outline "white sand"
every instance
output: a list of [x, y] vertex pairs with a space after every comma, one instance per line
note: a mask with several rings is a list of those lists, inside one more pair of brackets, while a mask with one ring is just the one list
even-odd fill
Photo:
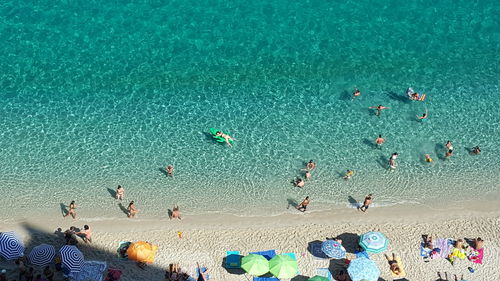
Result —
[[[419, 281], [438, 280], [437, 272], [448, 272], [449, 276], [464, 274], [465, 279], [477, 281], [491, 281], [500, 280], [500, 212], [494, 209], [497, 201], [473, 206], [468, 206], [469, 210], [447, 207], [440, 210], [427, 208], [418, 210], [408, 207], [372, 208], [365, 214], [354, 209], [347, 209], [334, 212], [310, 213], [269, 217], [237, 217], [226, 215], [185, 216], [182, 221], [176, 220], [121, 219], [108, 221], [88, 221], [82, 218], [74, 222], [70, 219], [56, 219], [48, 221], [12, 222], [0, 223], [0, 231], [15, 230], [22, 235], [29, 248], [45, 241], [59, 246], [64, 242], [62, 238], [52, 234], [57, 227], [67, 229], [71, 224], [81, 228], [85, 224], [90, 224], [94, 231], [94, 243], [89, 247], [81, 242], [79, 246], [87, 260], [105, 260], [110, 265], [124, 270], [123, 280], [163, 280], [163, 273], [170, 263], [178, 263], [189, 272], [193, 272], [197, 262], [209, 268], [213, 280], [251, 280], [251, 276], [230, 274], [221, 266], [227, 250], [239, 250], [244, 255], [251, 251], [274, 249], [279, 253], [293, 252], [297, 255], [300, 272], [303, 278], [298, 277], [292, 280], [307, 280], [307, 277], [315, 275], [316, 268], [329, 267], [329, 260], [315, 260], [307, 249], [309, 242], [348, 233], [361, 234], [368, 231], [382, 231], [390, 240], [388, 254], [395, 252], [401, 256], [407, 273], [407, 279]], [[485, 240], [485, 256], [483, 265], [474, 264], [466, 260], [458, 260], [453, 267], [448, 261], [441, 259], [424, 263], [419, 254], [420, 235], [429, 233], [442, 238], [474, 238], [479, 236]], [[133, 263], [120, 261], [116, 257], [116, 249], [119, 241], [150, 241], [160, 247], [154, 264], [143, 270], [136, 267]], [[376, 262], [382, 273], [381, 280], [392, 280], [387, 263], [382, 254], [371, 254], [371, 258]], [[1, 261], [0, 265], [13, 275], [13, 262]], [[177, 238], [177, 231], [183, 231], [184, 239]], [[467, 269], [471, 265], [476, 271], [470, 274]], [[344, 245], [349, 249], [349, 244], [353, 241], [344, 241]]]

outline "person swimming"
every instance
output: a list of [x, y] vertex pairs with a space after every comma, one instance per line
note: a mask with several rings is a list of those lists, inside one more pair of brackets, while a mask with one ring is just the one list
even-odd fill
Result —
[[223, 133], [222, 131], [217, 131], [216, 134], [216, 136], [224, 138], [225, 141], [231, 148], [232, 146], [230, 142], [230, 140], [234, 141], [237, 140], [228, 135]]
[[430, 156], [429, 154], [425, 154], [425, 161], [429, 163], [432, 162], [433, 162], [433, 160]]
[[418, 119], [423, 122], [424, 121], [426, 120], [428, 116], [428, 112], [427, 109], [426, 109], [422, 116], [418, 116], [417, 114], [417, 117]]
[[382, 110], [385, 109], [390, 109], [389, 107], [381, 106], [383, 105], [380, 105], [376, 106], [372, 106], [368, 108], [371, 109], [376, 109], [375, 114], [376, 116], [380, 116]]
[[381, 149], [382, 148], [382, 144], [386, 141], [385, 140], [383, 137], [382, 139], [382, 135], [379, 135], [377, 139], [376, 138], [375, 142], [377, 146], [377, 148]]
[[299, 178], [298, 178], [294, 181], [294, 185], [297, 187], [301, 187], [300, 188], [304, 187], [305, 183], [305, 181], [303, 179]]
[[481, 152], [481, 150], [479, 146], [475, 146], [477, 147], [473, 147], [471, 152], [476, 155], [480, 154]]
[[344, 177], [342, 178], [345, 180], [351, 179], [354, 174], [355, 173], [351, 170], [347, 170], [347, 171]]
[[361, 91], [360, 93], [359, 89], [355, 88], [355, 89], [352, 95], [352, 100], [356, 99], [355, 98], [360, 96], [361, 95]]

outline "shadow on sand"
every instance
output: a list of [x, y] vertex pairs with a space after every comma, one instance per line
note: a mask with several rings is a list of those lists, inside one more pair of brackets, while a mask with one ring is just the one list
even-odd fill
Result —
[[351, 196], [349, 194], [348, 199], [348, 201], [352, 207], [355, 207], [359, 209], [360, 205], [360, 203], [355, 199]]
[[[109, 267], [118, 269], [124, 272], [120, 280], [123, 281], [132, 281], [137, 279], [127, 275], [126, 273], [130, 273], [136, 276], [142, 276], [141, 280], [164, 280], [165, 270], [167, 269], [154, 265], [149, 265], [142, 269], [136, 266], [134, 261], [118, 259], [116, 251], [107, 251], [90, 243], [78, 243], [76, 246], [83, 254], [86, 261], [105, 261]], [[32, 239], [27, 239], [27, 244], [25, 244], [25, 253], [29, 253], [34, 247], [43, 243], [55, 246], [57, 255], [59, 253], [59, 249], [66, 244], [61, 228], [52, 232], [48, 232], [38, 228], [30, 224], [24, 223], [21, 225]], [[13, 260], [7, 261], [2, 259], [0, 262], [0, 268], [5, 268], [7, 271], [8, 280], [17, 280], [18, 276], [18, 270]], [[39, 267], [28, 264], [28, 268], [33, 266], [35, 276], [42, 273], [44, 267]], [[62, 272], [56, 272], [54, 280], [63, 280]], [[55, 271], [53, 264], [49, 266]], [[117, 243], [116, 248], [119, 248]]]
[[63, 218], [67, 213], [68, 215], [68, 210], [65, 204], [64, 203], [60, 203], [60, 207]]
[[289, 198], [287, 200], [287, 209], [289, 209], [291, 205], [293, 208], [297, 208], [298, 204], [298, 203], [295, 199]]
[[129, 213], [128, 209], [126, 207], [125, 208], [121, 202], [119, 203], [118, 204], [118, 205], [121, 211], [128, 217]]
[[116, 198], [116, 191], [112, 189], [108, 188], [107, 189], [108, 193], [110, 194], [112, 198]]

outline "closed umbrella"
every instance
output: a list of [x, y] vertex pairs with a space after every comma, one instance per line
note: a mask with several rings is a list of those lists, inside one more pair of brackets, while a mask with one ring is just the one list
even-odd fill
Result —
[[24, 256], [24, 246], [20, 238], [15, 233], [11, 231], [12, 232], [0, 232], [0, 256], [4, 257], [5, 259], [10, 260], [18, 258]]
[[128, 258], [139, 262], [152, 263], [154, 262], [155, 255], [157, 251], [158, 247], [148, 242], [142, 241], [139, 242], [131, 243], [127, 250]]
[[269, 262], [264, 256], [256, 254], [249, 254], [241, 259], [241, 268], [245, 270], [248, 273], [252, 275], [259, 276], [269, 272]]
[[62, 265], [66, 268], [71, 272], [80, 272], [84, 264], [84, 257], [80, 250], [75, 246], [73, 245], [64, 245], [60, 250], [61, 259]]
[[330, 280], [326, 277], [321, 276], [317, 275], [315, 276], [314, 276], [308, 279], [308, 281], [328, 281]]
[[369, 252], [375, 253], [379, 253], [385, 251], [387, 248], [389, 240], [381, 233], [379, 232], [369, 232], [360, 236], [360, 238], [359, 243], [362, 248]]
[[41, 244], [33, 248], [30, 253], [28, 257], [31, 264], [39, 266], [44, 266], [50, 264], [54, 259], [56, 252], [54, 246], [45, 244]]
[[298, 265], [296, 260], [291, 257], [287, 255], [275, 255], [269, 262], [269, 270], [275, 277], [280, 278], [292, 278], [296, 276], [298, 272]]
[[380, 275], [380, 271], [376, 264], [371, 260], [363, 257], [354, 259], [350, 262], [347, 270], [350, 277], [353, 281], [377, 281]]
[[338, 242], [334, 240], [327, 240], [322, 243], [322, 244], [321, 248], [324, 253], [331, 258], [337, 259], [341, 259], [346, 257], [346, 251], [344, 247]]

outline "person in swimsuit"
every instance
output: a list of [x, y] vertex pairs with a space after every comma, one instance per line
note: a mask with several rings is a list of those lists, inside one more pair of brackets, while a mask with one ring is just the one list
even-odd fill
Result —
[[83, 241], [86, 243], [92, 243], [92, 232], [89, 226], [88, 225], [84, 225], [84, 231], [82, 232], [78, 232], [75, 234], [82, 236]]
[[454, 148], [453, 147], [452, 142], [448, 140], [446, 144], [445, 143], [445, 147], [449, 150], [452, 150], [452, 152]]
[[138, 211], [135, 206], [134, 201], [131, 201], [128, 206], [127, 211], [128, 209], [128, 217], [130, 218], [134, 218]]
[[298, 178], [294, 181], [294, 185], [297, 187], [301, 187], [300, 188], [304, 187], [305, 183], [305, 181], [303, 179], [299, 178]]
[[310, 202], [309, 196], [305, 196], [307, 197], [295, 208], [298, 210], [302, 212], [305, 212], [307, 207], [307, 206]]
[[351, 179], [354, 174], [355, 173], [351, 170], [347, 170], [347, 171], [344, 177], [342, 178], [345, 180]]
[[312, 178], [312, 175], [310, 171], [306, 171], [304, 175], [305, 179], [308, 180]]
[[372, 202], [373, 198], [372, 194], [368, 194], [365, 198], [363, 205], [358, 209], [364, 212], [366, 212], [366, 211], [369, 207], [369, 206]]
[[237, 140], [228, 135], [223, 133], [222, 131], [217, 131], [216, 134], [216, 136], [224, 138], [225, 141], [231, 148], [232, 146], [230, 142], [230, 140], [234, 141]]
[[68, 217], [66, 216], [71, 215], [73, 219], [76, 219], [76, 206], [75, 201], [71, 201], [71, 202], [68, 207], [69, 209], [68, 213], [63, 217]]
[[117, 190], [116, 188], [115, 196], [117, 200], [120, 199], [118, 200], [123, 200], [124, 198], [124, 189], [120, 186], [122, 185], [118, 185]]
[[181, 217], [181, 213], [180, 210], [178, 206], [174, 207], [173, 206], [172, 213], [172, 214], [170, 218], [170, 219], [174, 218], [178, 218], [180, 221]]
[[392, 258], [391, 258], [385, 254], [384, 255], [388, 261], [390, 268], [390, 269], [393, 273], [397, 275], [401, 274], [401, 270], [397, 262], [397, 261], [396, 257], [394, 253], [392, 253]]
[[173, 177], [174, 167], [173, 165], [168, 165], [167, 167], [166, 165], [165, 171], [166, 171], [168, 176]]
[[433, 161], [433, 160], [430, 156], [429, 154], [425, 154], [425, 161], [429, 163]]
[[373, 106], [368, 108], [371, 109], [376, 109], [375, 115], [378, 116], [380, 116], [382, 110], [385, 109], [389, 109], [389, 107], [385, 107], [381, 105], [377, 105], [379, 106]]
[[355, 89], [352, 95], [352, 100], [356, 99], [355, 98], [360, 96], [361, 95], [361, 91], [360, 93], [359, 89], [355, 88]]
[[396, 164], [396, 159], [398, 155], [398, 153], [396, 152], [392, 154], [389, 160], [389, 165], [391, 169], [395, 169], [397, 165]]
[[311, 170], [315, 169], [316, 165], [315, 161], [314, 163], [313, 160], [310, 160], [306, 165], [306, 170], [313, 171]]
[[445, 157], [447, 158], [453, 156], [453, 151], [454, 150], [450, 149], [445, 153]]
[[375, 142], [377, 146], [377, 148], [381, 149], [382, 148], [382, 144], [386, 141], [385, 140], [383, 137], [382, 139], [382, 135], [379, 135], [377, 139], [376, 138]]
[[475, 146], [477, 147], [472, 148], [472, 153], [476, 155], [480, 154], [481, 152], [481, 150], [479, 146]]
[[422, 116], [418, 116], [417, 114], [417, 117], [418, 119], [423, 122], [424, 121], [425, 121], [428, 116], [428, 113], [427, 108], [425, 114], [424, 112]]

